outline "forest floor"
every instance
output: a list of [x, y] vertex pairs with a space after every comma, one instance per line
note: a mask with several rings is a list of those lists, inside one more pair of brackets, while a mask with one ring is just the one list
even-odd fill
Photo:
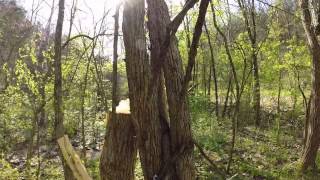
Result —
[[[228, 177], [232, 177], [232, 179], [264, 180], [265, 179], [286, 179], [290, 180], [301, 179], [311, 179], [320, 180], [320, 173], [311, 173], [303, 176], [298, 172], [299, 166], [298, 161], [302, 153], [303, 128], [304, 116], [302, 112], [293, 112], [288, 110], [281, 113], [281, 119], [274, 111], [266, 110], [262, 111], [262, 119], [263, 123], [261, 128], [256, 128], [253, 121], [248, 114], [248, 107], [241, 107], [241, 114], [239, 118], [234, 154]], [[229, 159], [229, 155], [231, 147], [232, 131], [232, 125], [229, 117], [217, 119], [213, 111], [207, 110], [215, 108], [213, 104], [199, 97], [194, 97], [191, 106], [192, 111], [194, 135], [199, 144], [204, 148], [207, 155], [222, 169], [226, 169]], [[199, 179], [219, 179], [216, 172], [211, 170], [212, 168], [203, 157], [196, 148], [197, 170]], [[320, 159], [318, 159], [316, 164], [320, 164]]]
[[[302, 148], [299, 141], [300, 141], [289, 135], [281, 134], [281, 137], [278, 141], [275, 132], [268, 130], [258, 130], [253, 127], [246, 127], [238, 131], [234, 153], [230, 172], [230, 176], [234, 176], [234, 179], [253, 179], [257, 180], [266, 179], [291, 179], [295, 176], [293, 171], [295, 170], [296, 163], [300, 155]], [[231, 135], [232, 132], [225, 129], [226, 127], [221, 126], [213, 128], [215, 132], [213, 135], [209, 136], [204, 135], [204, 131], [194, 131], [202, 133], [197, 133], [197, 139], [202, 145], [211, 159], [215, 161], [220, 168], [226, 169], [229, 158]], [[209, 166], [198, 152], [197, 156], [198, 168], [198, 172], [200, 179], [217, 179], [216, 172], [210, 170], [210, 164]]]
[[[262, 120], [265, 122], [263, 128], [255, 128], [253, 125], [247, 124], [248, 120], [245, 115], [240, 117], [233, 159], [230, 171], [228, 176], [234, 179], [252, 179], [256, 180], [271, 179], [299, 179], [303, 178], [297, 173], [298, 162], [302, 149], [302, 128], [297, 128], [296, 124], [297, 120], [291, 120], [297, 117], [288, 112], [284, 113], [282, 117], [278, 123], [272, 122], [277, 120], [277, 116], [271, 113], [263, 112]], [[226, 169], [229, 158], [229, 154], [231, 145], [230, 142], [232, 137], [231, 122], [229, 118], [216, 118], [212, 109], [215, 106], [199, 97], [192, 98], [190, 103], [192, 115], [194, 136], [196, 140], [201, 146], [210, 159], [215, 162], [218, 167], [222, 169]], [[56, 179], [54, 180], [63, 179], [63, 176], [57, 151], [57, 147], [53, 146], [41, 146], [39, 152], [42, 160], [41, 167], [41, 179]], [[0, 160], [0, 180], [3, 173], [10, 173], [13, 179], [26, 179], [25, 163], [26, 157], [26, 149], [22, 146], [6, 156], [5, 160]], [[95, 180], [99, 178], [99, 160], [102, 144], [103, 134], [96, 146], [88, 145], [87, 150], [87, 160], [86, 165], [90, 174]], [[203, 157], [197, 148], [195, 148], [196, 172], [199, 179], [219, 179], [216, 173]], [[38, 164], [37, 157], [34, 157], [31, 163], [31, 169], [28, 175], [35, 174]], [[136, 179], [142, 179], [142, 173], [139, 163], [137, 163], [136, 174]], [[73, 144], [76, 150], [80, 151], [81, 147], [77, 138], [73, 138]], [[302, 179], [320, 179], [315, 175], [310, 175]], [[268, 124], [276, 124], [270, 128]]]

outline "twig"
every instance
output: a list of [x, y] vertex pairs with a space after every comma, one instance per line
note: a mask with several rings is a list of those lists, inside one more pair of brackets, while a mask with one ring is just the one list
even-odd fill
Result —
[[62, 46], [62, 48], [64, 48], [72, 41], [78, 38], [83, 37], [88, 39], [92, 41], [93, 41], [100, 36], [111, 36], [114, 34], [110, 34], [103, 33], [99, 34], [98, 34], [92, 37], [88, 35], [84, 34], [79, 34], [68, 39]]
[[293, 13], [283, 9], [279, 7], [263, 1], [264, 0], [255, 0], [257, 1], [272, 8], [279, 10], [288, 14], [294, 17], [295, 18], [299, 19], [300, 21], [300, 17], [297, 16]]
[[209, 163], [220, 176], [224, 179], [225, 179], [225, 175], [224, 170], [222, 172], [217, 166], [209, 157], [204, 151], [202, 147], [194, 140], [193, 141], [194, 145], [198, 148], [200, 153]]
[[231, 180], [238, 176], [238, 173], [235, 174], [226, 180]]

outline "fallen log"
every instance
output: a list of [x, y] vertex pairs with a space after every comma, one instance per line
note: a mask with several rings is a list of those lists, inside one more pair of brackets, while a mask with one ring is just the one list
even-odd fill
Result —
[[74, 176], [77, 180], [92, 180], [92, 179], [89, 175], [85, 167], [82, 163], [80, 158], [74, 150], [67, 135], [65, 135], [63, 136], [57, 140], [62, 154], [67, 164], [71, 170]]

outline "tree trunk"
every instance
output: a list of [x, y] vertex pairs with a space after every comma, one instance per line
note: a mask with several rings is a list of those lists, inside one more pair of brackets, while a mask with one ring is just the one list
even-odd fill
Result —
[[[55, 134], [55, 138], [58, 139], [64, 136], [63, 116], [63, 112], [62, 85], [62, 81], [61, 60], [61, 41], [63, 24], [64, 16], [64, 5], [65, 1], [63, 0], [59, 0], [59, 9], [57, 22], [55, 35], [54, 48], [55, 52], [54, 57], [54, 72], [55, 76], [54, 87], [54, 113], [55, 115], [54, 120]], [[71, 170], [66, 163], [62, 154], [62, 152], [60, 152], [60, 158], [62, 162], [64, 170], [65, 179], [70, 180], [76, 179], [75, 178]]]
[[278, 84], [278, 88], [277, 103], [277, 114], [280, 115], [281, 107], [280, 101], [281, 97], [282, 83], [282, 72], [280, 69], [279, 73]]
[[260, 101], [261, 97], [260, 92], [260, 85], [259, 70], [258, 55], [259, 47], [258, 49], [257, 38], [256, 22], [255, 1], [253, 0], [247, 0], [249, 1], [242, 0], [238, 0], [238, 3], [241, 11], [244, 18], [245, 23], [247, 32], [250, 40], [251, 50], [251, 55], [253, 66], [253, 80], [254, 78], [253, 87], [253, 106], [255, 122], [256, 127], [259, 127], [261, 122], [260, 111]]
[[[253, 97], [254, 101], [253, 104], [254, 102], [255, 121], [256, 127], [259, 127], [261, 123], [260, 106], [260, 101], [261, 97], [260, 92], [260, 82], [259, 73], [258, 60], [256, 52], [254, 52], [253, 55], [253, 66], [254, 84], [253, 89], [254, 93]], [[253, 46], [256, 47], [256, 46], [257, 45]], [[257, 49], [253, 50], [256, 51], [256, 50]]]
[[[224, 42], [224, 45], [228, 58], [232, 74], [236, 92], [235, 99], [235, 106], [232, 118], [232, 135], [231, 146], [227, 168], [227, 173], [230, 170], [232, 161], [233, 161], [233, 155], [236, 142], [237, 128], [238, 125], [239, 111], [241, 99], [240, 86], [234, 62], [231, 53], [229, 46], [228, 40], [226, 36], [222, 31], [218, 25], [216, 17], [215, 10], [213, 3], [212, 1], [211, 3], [211, 7], [214, 25], [218, 32], [222, 37]], [[232, 104], [232, 96], [231, 98], [231, 106]], [[231, 89], [232, 91], [232, 86]]]
[[[177, 44], [177, 40], [173, 37], [165, 61], [163, 69], [165, 78], [169, 109], [170, 123], [170, 131], [172, 143], [172, 153], [178, 157], [174, 163], [174, 167], [170, 168], [170, 170], [175, 171], [177, 177], [174, 179], [181, 179], [186, 180], [195, 178], [195, 175], [193, 161], [193, 145], [189, 111], [187, 102], [185, 99], [181, 104], [180, 95], [182, 90], [183, 78], [183, 71], [182, 62]], [[148, 6], [148, 27], [152, 46], [151, 53], [151, 62], [159, 57], [161, 46], [164, 42], [170, 20], [168, 8], [164, 0], [147, 0]]]
[[103, 149], [101, 154], [100, 165], [100, 170], [101, 180], [114, 180], [118, 179], [125, 180], [134, 180], [134, 175], [135, 163], [137, 155], [137, 150], [136, 143], [135, 132], [132, 119], [130, 114], [124, 113], [117, 113], [116, 118], [111, 114], [107, 121], [107, 126], [104, 144]]
[[202, 63], [203, 69], [203, 81], [202, 79], [204, 90], [204, 94], [206, 97], [207, 93], [207, 79], [206, 75], [207, 77], [206, 70], [207, 72], [206, 67], [206, 65], [205, 58], [203, 58], [203, 65]]
[[32, 121], [32, 130], [31, 128], [30, 136], [28, 141], [29, 141], [27, 152], [26, 165], [27, 174], [27, 178], [31, 178], [30, 167], [31, 169], [31, 160], [33, 156], [34, 146], [34, 138], [36, 133], [35, 130], [36, 132], [36, 127], [38, 119], [38, 115], [35, 109], [34, 111]]
[[209, 73], [207, 82], [208, 86], [208, 95], [210, 98], [211, 94], [211, 85], [212, 71], [212, 66], [209, 66]]
[[[212, 47], [210, 34], [208, 29], [206, 23], [204, 25], [208, 42], [209, 47], [210, 51], [212, 72], [213, 76], [214, 83], [215, 95], [216, 116], [218, 119], [219, 115], [219, 102], [218, 89], [218, 85], [216, 71], [216, 64], [213, 51], [213, 47]], [[209, 79], [211, 79], [210, 77]], [[211, 74], [210, 75], [211, 77]], [[229, 90], [229, 87], [228, 88]], [[210, 90], [209, 91], [210, 93]], [[227, 95], [228, 97], [228, 94]]]
[[311, 53], [312, 59], [312, 93], [311, 91], [312, 96], [310, 110], [308, 126], [304, 128], [308, 128], [306, 143], [301, 160], [302, 164], [302, 170], [304, 171], [311, 167], [315, 167], [315, 162], [320, 142], [320, 77], [320, 47], [319, 40], [315, 31], [314, 30], [314, 25], [311, 23], [315, 21], [313, 21], [310, 10], [311, 8], [308, 0], [300, 0], [300, 6], [302, 10], [302, 18], [304, 27], [309, 44], [309, 48]]
[[[158, 97], [158, 93], [157, 88], [154, 88], [154, 92], [148, 92], [148, 89], [150, 81], [150, 73], [151, 73], [149, 61], [146, 48], [146, 41], [144, 25], [145, 21], [145, 9], [144, 0], [137, 0], [133, 3], [129, 1], [124, 3], [123, 24], [123, 31], [124, 43], [126, 51], [126, 66], [128, 81], [131, 112], [133, 120], [137, 138], [138, 147], [144, 178], [149, 180], [155, 178], [159, 172], [163, 163], [162, 142], [162, 138], [161, 121], [159, 120]], [[149, 93], [151, 97], [147, 97]]]
[[88, 62], [87, 62], [85, 75], [84, 80], [84, 82], [82, 84], [82, 89], [81, 87], [82, 92], [81, 97], [81, 133], [82, 149], [82, 153], [81, 155], [84, 160], [85, 164], [86, 162], [86, 146], [85, 129], [85, 103], [86, 91], [88, 79], [89, 67], [90, 67], [91, 57]]
[[[118, 51], [118, 42], [119, 24], [119, 15], [120, 3], [116, 8], [116, 12], [114, 16], [115, 20], [114, 32], [114, 36], [113, 53], [113, 66], [112, 83], [112, 114], [115, 115], [116, 106], [117, 106], [118, 102], [118, 97], [117, 93], [118, 87], [117, 89], [118, 85], [117, 79], [118, 79], [117, 73], [118, 75], [117, 69]], [[113, 117], [117, 118], [115, 116]]]
[[102, 180], [111, 180], [115, 179], [132, 180], [134, 179], [135, 162], [137, 154], [137, 147], [135, 135], [136, 135], [132, 117], [130, 114], [129, 103], [125, 104], [128, 112], [117, 112], [123, 110], [123, 102], [117, 109], [116, 107], [118, 103], [117, 88], [117, 60], [118, 56], [117, 52], [118, 44], [119, 13], [120, 5], [118, 5], [116, 9], [115, 20], [114, 40], [113, 69], [112, 99], [112, 111], [108, 121], [106, 132], [105, 140], [100, 162], [100, 174]]
[[193, 81], [196, 83], [194, 83], [196, 86], [196, 93], [200, 91], [198, 91], [199, 89], [198, 79], [199, 69], [199, 63], [200, 62], [196, 61], [195, 68], [194, 67]]
[[276, 121], [277, 125], [277, 143], [281, 142], [280, 141], [280, 133], [281, 117], [281, 105], [280, 101], [281, 99], [282, 83], [282, 72], [280, 69], [279, 71], [278, 83], [278, 87], [277, 104], [277, 117]]
[[228, 86], [227, 91], [224, 103], [224, 107], [222, 113], [222, 117], [224, 118], [227, 112], [228, 103], [229, 99], [230, 92], [232, 87], [232, 74], [229, 75]]

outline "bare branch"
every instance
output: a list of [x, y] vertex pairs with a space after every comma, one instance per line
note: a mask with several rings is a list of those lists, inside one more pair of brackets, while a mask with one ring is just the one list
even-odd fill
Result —
[[88, 39], [92, 41], [93, 41], [97, 38], [101, 36], [111, 36], [114, 34], [110, 34], [102, 33], [100, 34], [98, 34], [92, 37], [88, 35], [84, 34], [79, 34], [75, 36], [74, 36], [69, 39], [63, 44], [62, 48], [64, 48], [72, 41], [78, 38], [83, 37]]
[[180, 93], [181, 98], [181, 102], [184, 102], [185, 96], [186, 96], [189, 83], [192, 77], [192, 70], [194, 66], [195, 62], [195, 59], [197, 54], [197, 50], [201, 35], [202, 35], [202, 28], [204, 24], [208, 6], [209, 4], [209, 0], [201, 0], [199, 11], [199, 14], [196, 22], [195, 29], [193, 34], [193, 38], [191, 44], [188, 57], [188, 65], [186, 69], [186, 73], [184, 79], [183, 86], [182, 84], [182, 89]]

